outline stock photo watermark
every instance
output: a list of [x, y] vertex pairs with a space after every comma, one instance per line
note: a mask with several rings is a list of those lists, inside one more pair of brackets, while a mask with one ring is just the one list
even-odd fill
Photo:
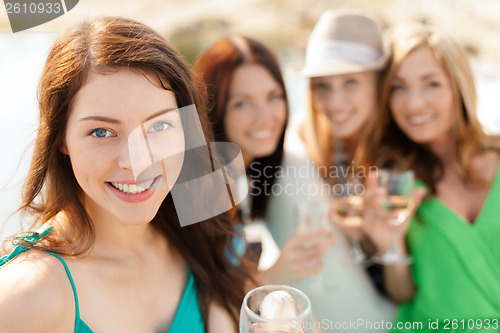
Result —
[[291, 329], [324, 330], [334, 330], [351, 331], [355, 332], [361, 330], [386, 332], [393, 329], [400, 330], [410, 330], [414, 332], [422, 331], [426, 332], [437, 331], [447, 331], [449, 330], [463, 332], [475, 332], [480, 329], [487, 331], [497, 332], [499, 328], [499, 319], [465, 319], [449, 318], [441, 320], [437, 319], [428, 319], [427, 322], [418, 321], [398, 322], [393, 322], [381, 320], [379, 321], [372, 321], [367, 319], [359, 318], [357, 319], [351, 319], [347, 321], [337, 321], [328, 319], [324, 319], [320, 321], [307, 322], [295, 320], [291, 320], [289, 325]]
[[[256, 196], [262, 195], [269, 196], [277, 196], [281, 195], [306, 197], [310, 199], [320, 195], [336, 196], [345, 195], [352, 195], [363, 196], [366, 191], [365, 181], [370, 175], [379, 171], [376, 166], [363, 167], [365, 166], [355, 166], [353, 162], [349, 165], [339, 166], [318, 167], [313, 162], [308, 160], [305, 164], [298, 166], [289, 165], [285, 166], [280, 165], [273, 167], [268, 165], [264, 166], [258, 162], [251, 163], [249, 169], [251, 176], [249, 183], [249, 192]], [[303, 181], [310, 179], [319, 180], [314, 182]], [[323, 180], [325, 175], [331, 182]], [[287, 179], [287, 182], [280, 182], [280, 179]]]
[[40, 0], [36, 1], [22, 0], [3, 0], [12, 31], [14, 33], [26, 30], [43, 24], [63, 15], [71, 10], [78, 4], [79, 0]]

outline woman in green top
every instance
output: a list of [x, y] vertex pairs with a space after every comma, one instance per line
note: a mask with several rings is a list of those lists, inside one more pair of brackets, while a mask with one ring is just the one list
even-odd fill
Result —
[[[143, 24], [124, 18], [101, 18], [77, 25], [57, 40], [51, 49], [42, 74], [39, 90], [40, 122], [31, 167], [24, 190], [22, 210], [35, 216], [34, 227], [45, 232], [17, 237], [17, 249], [0, 261], [0, 332], [161, 332], [181, 333], [236, 332], [236, 324], [246, 273], [228, 262], [226, 253], [233, 227], [230, 222], [219, 218], [181, 228], [170, 189], [184, 174], [189, 155], [188, 147], [197, 147], [189, 125], [199, 118], [206, 137], [201, 134], [201, 142], [213, 141], [205, 110], [204, 96], [193, 83], [191, 73], [181, 56], [157, 33]], [[149, 154], [139, 155], [145, 149]]]
[[[498, 139], [484, 133], [476, 114], [476, 93], [473, 76], [465, 53], [452, 38], [428, 27], [415, 24], [397, 28], [390, 34], [392, 54], [381, 97], [381, 109], [367, 151], [371, 156], [370, 161], [381, 167], [400, 167], [413, 169], [421, 183], [427, 190], [427, 195], [409, 224], [409, 229], [400, 228], [397, 232], [401, 250], [405, 251], [405, 235], [407, 248], [413, 259], [413, 267], [400, 264], [385, 266], [385, 279], [388, 292], [397, 300], [402, 302], [393, 329], [400, 331], [462, 331], [498, 330], [500, 314], [500, 246], [498, 240], [500, 233], [500, 192]], [[381, 252], [387, 245], [379, 224], [373, 225], [369, 233]]]

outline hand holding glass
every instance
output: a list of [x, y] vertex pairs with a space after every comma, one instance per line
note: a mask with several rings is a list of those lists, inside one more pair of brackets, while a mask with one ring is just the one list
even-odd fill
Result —
[[408, 223], [408, 218], [414, 209], [413, 193], [414, 187], [414, 172], [410, 170], [400, 171], [383, 169], [378, 171], [378, 186], [377, 199], [379, 207], [385, 211], [386, 221], [390, 229], [390, 235], [389, 246], [385, 252], [374, 257], [374, 261], [382, 264], [403, 263], [411, 263], [411, 257], [402, 254], [401, 250], [398, 246], [395, 238], [397, 228], [402, 228], [404, 224]]

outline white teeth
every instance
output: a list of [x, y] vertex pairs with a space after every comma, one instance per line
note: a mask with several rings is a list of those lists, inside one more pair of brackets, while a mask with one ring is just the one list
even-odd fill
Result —
[[272, 130], [266, 130], [264, 131], [263, 131], [252, 133], [252, 137], [256, 139], [263, 139], [267, 138], [272, 134]]
[[151, 180], [140, 184], [124, 184], [112, 182], [112, 186], [121, 191], [128, 194], [134, 194], [141, 193], [150, 188], [154, 181], [154, 179]]
[[138, 189], [137, 190], [137, 185], [133, 184], [129, 184], [128, 187], [128, 192], [133, 193], [131, 194], [136, 194]]
[[333, 115], [333, 118], [335, 122], [342, 122], [349, 118], [350, 114], [348, 113], [343, 113], [341, 114], [337, 114]]
[[410, 124], [411, 123], [415, 125], [419, 125], [424, 124], [433, 120], [435, 116], [431, 115], [421, 115], [419, 116], [415, 116], [409, 117]]
[[149, 188], [152, 184], [154, 181], [154, 179], [151, 180], [147, 182], [143, 183], [137, 185], [138, 189], [138, 191], [139, 193], [145, 190], [149, 189]]

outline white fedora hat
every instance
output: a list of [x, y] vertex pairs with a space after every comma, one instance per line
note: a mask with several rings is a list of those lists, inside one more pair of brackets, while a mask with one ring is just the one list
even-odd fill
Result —
[[335, 75], [382, 69], [388, 58], [388, 52], [384, 42], [382, 25], [377, 19], [363, 12], [351, 10], [343, 10], [341, 11], [328, 11], [323, 14], [315, 26], [309, 39], [306, 51], [305, 66], [300, 70], [300, 74], [307, 77], [314, 77]]

